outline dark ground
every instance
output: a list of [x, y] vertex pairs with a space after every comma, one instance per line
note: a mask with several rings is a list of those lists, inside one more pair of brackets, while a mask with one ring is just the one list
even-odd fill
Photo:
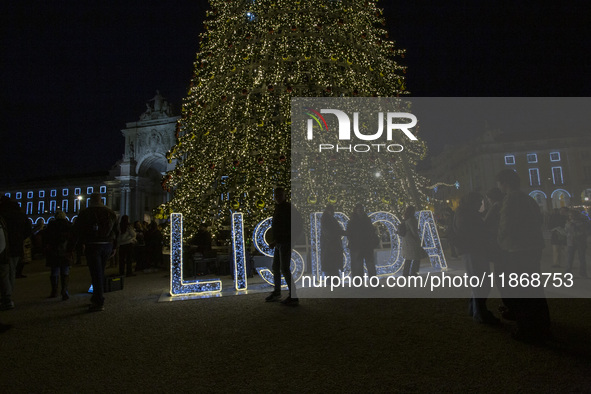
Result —
[[[549, 299], [556, 343], [542, 346], [528, 345], [511, 339], [508, 324], [496, 328], [475, 324], [467, 314], [467, 302], [463, 299], [305, 299], [295, 308], [263, 301], [264, 293], [170, 302], [157, 302], [169, 284], [167, 272], [162, 271], [126, 278], [124, 290], [106, 294], [106, 312], [87, 313], [89, 276], [86, 266], [73, 266], [70, 300], [45, 299], [49, 292], [48, 274], [42, 261], [35, 261], [24, 269], [29, 278], [16, 280], [15, 310], [0, 312], [0, 320], [14, 327], [0, 336], [1, 371], [0, 392], [10, 393], [33, 392], [85, 393], [98, 392], [182, 393], [187, 392], [591, 392], [591, 299]], [[496, 310], [499, 300], [493, 298], [488, 304]]]

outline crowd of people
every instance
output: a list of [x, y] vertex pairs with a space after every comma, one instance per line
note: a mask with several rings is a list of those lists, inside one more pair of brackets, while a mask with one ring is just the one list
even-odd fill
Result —
[[[497, 174], [497, 187], [490, 189], [485, 195], [475, 192], [469, 192], [462, 197], [457, 210], [448, 212], [446, 234], [454, 257], [461, 257], [468, 275], [480, 277], [493, 271], [497, 274], [540, 274], [542, 251], [545, 244], [543, 236], [543, 216], [535, 200], [520, 189], [520, 179], [515, 171], [505, 170]], [[344, 272], [342, 236], [346, 236], [351, 255], [351, 276], [363, 276], [365, 266], [368, 275], [375, 275], [376, 270], [373, 258], [373, 250], [378, 242], [375, 232], [361, 205], [357, 205], [346, 229], [339, 224], [334, 216], [334, 206], [328, 205], [323, 213], [321, 221], [321, 258], [323, 270], [328, 277]], [[498, 311], [503, 319], [517, 322], [517, 327], [513, 334], [514, 339], [535, 342], [543, 342], [552, 338], [548, 305], [542, 287], [532, 287], [513, 288], [500, 288], [503, 305], [499, 306]], [[572, 273], [575, 255], [579, 258], [579, 276], [587, 278], [585, 257], [587, 238], [591, 233], [590, 220], [571, 208], [556, 209], [550, 220], [551, 238], [554, 254], [554, 266], [558, 268], [566, 256], [565, 273]], [[400, 247], [403, 261], [402, 276], [418, 275], [421, 260], [428, 257], [421, 245], [414, 206], [407, 206], [397, 232], [401, 240]], [[502, 321], [487, 307], [487, 298], [491, 289], [485, 286], [473, 288], [468, 307], [469, 314], [477, 323], [497, 325]]]
[[[135, 272], [157, 269], [163, 264], [162, 253], [163, 237], [157, 223], [131, 222], [126, 214], [118, 220], [116, 214], [102, 203], [100, 194], [90, 195], [88, 207], [80, 212], [73, 224], [60, 210], [41, 233], [43, 250], [50, 272], [51, 298], [69, 299], [69, 281], [70, 267], [73, 263], [80, 264], [84, 254], [92, 279], [93, 291], [89, 312], [104, 311], [105, 269], [110, 260], [113, 267], [117, 255], [119, 275], [136, 276]], [[484, 196], [476, 192], [469, 192], [461, 198], [458, 208], [447, 215], [447, 236], [454, 253], [462, 258], [468, 275], [477, 276], [493, 271], [507, 273], [540, 273], [541, 263], [543, 217], [535, 200], [521, 190], [519, 176], [513, 170], [503, 170], [497, 176], [497, 187], [489, 190]], [[335, 207], [328, 204], [321, 217], [321, 258], [325, 274], [331, 276], [343, 273], [343, 237], [346, 237], [351, 257], [351, 276], [377, 275], [372, 251], [379, 245], [379, 238], [362, 204], [357, 204], [346, 227], [342, 227], [335, 217]], [[290, 294], [280, 302], [286, 305], [298, 305], [299, 300], [292, 280], [290, 267], [292, 246], [302, 234], [303, 222], [300, 213], [289, 203], [284, 188], [276, 188], [275, 193], [276, 204], [270, 231], [269, 245], [274, 251], [272, 270], [274, 277], [274, 291], [265, 298], [267, 302], [281, 300], [282, 274]], [[18, 267], [26, 258], [26, 242], [33, 234], [30, 222], [17, 203], [5, 196], [0, 203], [0, 310], [14, 309], [12, 297]], [[542, 289], [532, 287], [516, 290], [500, 289], [503, 304], [498, 311], [504, 319], [517, 321], [514, 337], [521, 340], [543, 341], [551, 338], [549, 309]], [[551, 232], [554, 266], [559, 267], [565, 262], [564, 273], [571, 273], [577, 254], [580, 276], [587, 277], [585, 256], [587, 237], [591, 232], [589, 220], [572, 209], [555, 209], [548, 222]], [[402, 276], [418, 275], [421, 260], [428, 257], [421, 244], [415, 207], [407, 206], [397, 230], [403, 259]], [[473, 288], [468, 307], [469, 315], [479, 323], [497, 325], [501, 320], [486, 306], [490, 288], [484, 287]], [[195, 246], [204, 256], [211, 247], [211, 235], [203, 225], [194, 240]], [[0, 323], [0, 332], [10, 327]]]
[[[99, 193], [90, 195], [88, 208], [81, 211], [73, 224], [68, 220], [65, 213], [59, 210], [44, 228], [34, 231], [28, 218], [22, 211], [17, 202], [6, 196], [1, 197], [0, 205], [0, 310], [9, 310], [15, 307], [13, 296], [16, 278], [27, 278], [22, 273], [22, 267], [26, 261], [31, 261], [33, 245], [38, 243], [50, 273], [50, 299], [60, 296], [63, 301], [69, 300], [70, 267], [74, 264], [82, 264], [84, 255], [92, 279], [93, 291], [89, 311], [104, 311], [104, 298], [105, 268], [110, 260], [112, 266], [119, 260], [119, 273], [128, 277], [135, 276], [132, 264], [135, 260], [135, 271], [142, 271], [146, 272], [160, 268], [164, 264], [162, 255], [163, 237], [157, 222], [148, 224], [138, 221], [131, 225], [128, 216], [124, 215], [119, 221], [114, 212], [103, 204]], [[0, 323], [0, 332], [9, 329], [9, 325]]]

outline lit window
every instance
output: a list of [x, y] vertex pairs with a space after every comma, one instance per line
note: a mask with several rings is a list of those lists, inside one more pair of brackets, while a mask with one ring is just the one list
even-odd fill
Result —
[[531, 154], [527, 154], [527, 159], [528, 163], [537, 163], [538, 161], [537, 154], [533, 153]]
[[76, 195], [80, 195], [81, 191], [81, 189], [79, 188], [75, 188], [74, 190], [74, 194]]
[[27, 202], [27, 206], [26, 211], [27, 214], [32, 214], [33, 208], [33, 203], [31, 202]]
[[552, 169], [553, 183], [556, 185], [561, 185], [564, 183], [563, 178], [562, 167], [552, 167]]
[[20, 199], [22, 198], [22, 194], [21, 192], [17, 192], [16, 195], [16, 199]]
[[104, 205], [106, 205], [106, 198], [104, 197], [102, 197], [101, 200]]
[[62, 195], [64, 196], [68, 196], [69, 192], [69, 190], [67, 189], [63, 189], [62, 191]]
[[558, 152], [551, 152], [550, 155], [550, 161], [554, 162], [562, 160], [560, 158], [560, 153]]
[[74, 202], [74, 212], [76, 212], [80, 210], [80, 201], [79, 199], [75, 199]]
[[6, 198], [7, 197], [10, 197], [12, 195], [9, 193], [5, 193]]
[[34, 198], [33, 197], [33, 192], [31, 191], [30, 190], [27, 194], [27, 198], [30, 199]]
[[41, 198], [45, 197], [45, 191], [41, 190], [39, 192], [39, 197]]
[[93, 192], [93, 187], [87, 187], [87, 194], [92, 194]]
[[538, 168], [530, 168], [529, 171], [530, 186], [539, 186], [540, 184], [540, 179], [539, 172]]
[[50, 201], [50, 213], [55, 213], [57, 209], [57, 204], [55, 200], [51, 200], [53, 201]]
[[102, 194], [106, 193], [106, 186], [101, 186], [100, 189], [100, 193]]
[[38, 214], [43, 214], [44, 212], [44, 201], [39, 201], [38, 204]]
[[57, 193], [57, 191], [55, 190], [51, 190], [50, 192], [50, 196], [52, 197], [56, 197]]
[[62, 211], [63, 211], [67, 213], [68, 211], [68, 200], [62, 200]]
[[515, 159], [514, 155], [506, 155], [505, 158], [505, 164], [508, 165], [514, 165], [515, 163]]

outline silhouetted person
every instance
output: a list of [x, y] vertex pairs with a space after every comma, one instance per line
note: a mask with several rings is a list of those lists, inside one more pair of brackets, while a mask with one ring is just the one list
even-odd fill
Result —
[[61, 292], [62, 300], [69, 300], [69, 294], [68, 292], [70, 267], [73, 261], [73, 246], [72, 242], [73, 236], [73, 225], [68, 221], [64, 212], [57, 211], [54, 220], [50, 221], [45, 230], [43, 236], [46, 264], [51, 270], [50, 276], [51, 292], [49, 298], [54, 298], [58, 296], [58, 292], [60, 277], [62, 286]]
[[[145, 239], [146, 249], [148, 260], [148, 265], [151, 267], [157, 268], [161, 266], [162, 260], [162, 248], [163, 236], [156, 222], [152, 221], [148, 226], [148, 228], [145, 234]], [[210, 251], [211, 249], [211, 238], [210, 240]]]
[[21, 210], [17, 202], [5, 196], [0, 197], [0, 215], [3, 219], [6, 226], [6, 231], [8, 238], [8, 247], [7, 254], [8, 262], [5, 264], [0, 264], [0, 291], [1, 295], [0, 310], [14, 309], [14, 304], [12, 298], [15, 282], [17, 265], [23, 257], [24, 253], [23, 245], [25, 239], [32, 235], [31, 223], [26, 216]]
[[334, 206], [328, 204], [321, 217], [321, 234], [320, 238], [321, 254], [321, 259], [322, 269], [327, 276], [339, 276], [339, 269], [343, 269], [343, 255], [342, 236], [345, 235], [345, 231], [334, 216]]
[[[503, 269], [503, 261], [504, 255], [498, 243], [497, 237], [498, 233], [502, 204], [505, 194], [496, 187], [488, 190], [486, 196], [488, 203], [488, 208], [485, 214], [484, 221], [487, 232], [488, 243], [488, 247], [487, 251], [488, 255], [488, 261], [493, 263], [496, 272], [500, 273]], [[515, 320], [513, 312], [509, 311], [506, 305], [502, 304], [498, 308], [504, 319], [509, 320]]]
[[584, 217], [574, 210], [571, 210], [568, 215], [568, 220], [565, 226], [567, 245], [567, 260], [566, 273], [571, 273], [572, 271], [575, 253], [578, 255], [579, 263], [579, 272], [582, 277], [587, 277], [586, 261], [585, 257], [587, 245], [588, 222]]
[[17, 266], [16, 271], [16, 278], [27, 278], [27, 276], [23, 274], [23, 270], [25, 265], [31, 263], [33, 259], [33, 243], [31, 237], [25, 239], [23, 243], [23, 247], [24, 253], [22, 258]]
[[195, 236], [191, 239], [190, 244], [196, 247], [196, 252], [200, 253], [204, 255], [212, 250], [212, 238], [211, 233], [207, 230], [207, 224], [201, 223]]
[[[466, 271], [469, 276], [475, 276], [482, 278], [484, 273], [490, 273], [489, 246], [491, 236], [480, 214], [480, 209], [483, 203], [483, 199], [482, 195], [476, 192], [470, 192], [461, 198], [455, 216], [454, 230], [457, 235], [456, 245], [459, 253], [465, 263]], [[475, 322], [487, 324], [496, 324], [500, 322], [488, 309], [486, 303], [490, 288], [485, 284], [481, 287], [471, 287], [472, 297], [469, 304], [469, 312]]]
[[[6, 225], [4, 221], [0, 215], [0, 265], [8, 265], [8, 261], [7, 238], [8, 238], [7, 234]], [[0, 321], [0, 333], [4, 332], [11, 328], [11, 325], [5, 324]]]
[[553, 250], [553, 263], [552, 267], [560, 267], [564, 256], [564, 248], [567, 244], [565, 227], [568, 214], [557, 208], [555, 208], [549, 219], [548, 224], [551, 234], [550, 242]]
[[484, 220], [485, 226], [487, 231], [489, 260], [494, 263], [501, 259], [501, 250], [498, 244], [497, 237], [500, 220], [501, 209], [504, 196], [500, 189], [496, 188], [489, 189], [486, 193], [486, 196], [488, 208], [485, 213]]
[[450, 255], [454, 258], [458, 257], [457, 252], [455, 245], [450, 236], [453, 230], [451, 230], [454, 220], [455, 213], [450, 206], [445, 208], [443, 215], [445, 226], [445, 234], [447, 238], [450, 250]]
[[292, 277], [290, 269], [292, 242], [292, 224], [291, 220], [292, 212], [292, 207], [290, 203], [286, 201], [286, 194], [284, 188], [275, 188], [275, 198], [276, 203], [274, 215], [272, 219], [271, 236], [273, 240], [270, 245], [274, 250], [272, 270], [274, 277], [274, 291], [264, 300], [271, 302], [279, 300], [281, 296], [281, 277], [282, 273], [289, 290], [289, 296], [281, 302], [286, 305], [297, 305], [299, 301], [296, 295], [296, 288], [294, 283], [292, 283]]
[[346, 231], [351, 258], [351, 276], [364, 276], [364, 262], [368, 272], [368, 276], [376, 276], [376, 269], [373, 255], [374, 249], [379, 245], [379, 239], [369, 217], [365, 212], [362, 204], [357, 204], [354, 209], [353, 213], [348, 223]]
[[[209, 263], [205, 260], [214, 257], [216, 252], [212, 252], [212, 235], [208, 230], [208, 226], [204, 223], [200, 223], [195, 235], [189, 240], [190, 247], [190, 251], [189, 255], [194, 262], [193, 267], [195, 270], [194, 275], [206, 275], [209, 271]], [[234, 251], [232, 250], [228, 257], [227, 265], [223, 265], [220, 272], [226, 272], [228, 269], [233, 272], [234, 266]]]
[[567, 216], [568, 216], [567, 212], [563, 213], [561, 213], [561, 209], [557, 208], [554, 208], [549, 218], [548, 223], [548, 229], [551, 230], [554, 228], [558, 227], [562, 227], [566, 224]]
[[116, 215], [111, 209], [103, 205], [100, 194], [94, 192], [89, 198], [89, 207], [80, 211], [79, 215], [74, 225], [75, 234], [78, 242], [83, 242], [85, 246], [85, 256], [92, 280], [93, 291], [89, 312], [104, 311], [104, 294], [105, 268], [108, 260], [113, 257], [116, 251], [119, 232]]
[[137, 275], [133, 273], [132, 264], [133, 246], [137, 242], [135, 231], [129, 220], [129, 215], [123, 215], [120, 220], [119, 227], [118, 245], [119, 263], [119, 275], [124, 275], [125, 273], [127, 277], [132, 277]]
[[[498, 187], [505, 195], [501, 211], [498, 236], [498, 242], [503, 254], [502, 266], [507, 284], [510, 274], [527, 274], [530, 278], [533, 273], [540, 274], [540, 268], [542, 252], [544, 245], [542, 234], [543, 219], [538, 205], [534, 199], [520, 190], [520, 179], [515, 171], [508, 169], [498, 173], [496, 178]], [[517, 324], [517, 330], [513, 333], [513, 337], [518, 340], [539, 342], [552, 338], [550, 331], [550, 318], [547, 302], [542, 287], [524, 287], [510, 288], [506, 287], [500, 289], [506, 306], [514, 313]]]
[[398, 234], [401, 238], [401, 254], [404, 259], [403, 274], [404, 276], [417, 275], [420, 268], [420, 261], [426, 254], [421, 246], [421, 239], [418, 233], [418, 223], [415, 214], [416, 211], [414, 206], [408, 206], [403, 213], [403, 219], [399, 226], [403, 228], [398, 230]]
[[134, 230], [136, 233], [136, 239], [137, 241], [134, 245], [133, 252], [136, 263], [135, 272], [142, 271], [147, 268], [146, 259], [145, 238], [144, 234], [145, 232], [145, 228], [143, 223], [139, 221], [134, 221]]
[[[43, 236], [46, 226], [42, 221], [35, 225], [32, 230], [32, 235], [28, 238], [31, 240], [32, 248], [32, 257], [36, 254], [43, 255]], [[18, 275], [18, 269], [17, 272]]]
[[82, 257], [84, 254], [84, 244], [80, 243], [78, 243], [75, 248], [76, 256], [75, 266], [76, 265], [82, 265]]

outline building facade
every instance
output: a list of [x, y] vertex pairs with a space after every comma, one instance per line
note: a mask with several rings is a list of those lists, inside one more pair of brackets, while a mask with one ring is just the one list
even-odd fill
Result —
[[171, 106], [157, 91], [157, 95], [146, 104], [147, 108], [138, 121], [126, 123], [126, 128], [121, 130], [124, 140], [122, 160], [115, 164], [111, 170], [103, 173], [66, 177], [62, 176], [29, 181], [3, 188], [2, 193], [16, 200], [33, 223], [37, 225], [47, 223], [55, 214], [56, 210], [62, 210], [70, 220], [75, 219], [80, 209], [87, 206], [90, 194], [97, 192], [102, 195], [103, 203], [115, 211], [119, 216], [128, 215], [132, 221], [151, 221], [152, 210], [161, 204], [168, 201], [171, 195], [161, 189], [161, 176], [176, 165], [175, 161], [168, 162], [165, 155], [175, 142], [175, 133], [178, 116], [173, 116]]
[[485, 192], [496, 185], [495, 176], [501, 170], [509, 168], [515, 170], [520, 176], [522, 189], [530, 194], [538, 203], [543, 212], [547, 212], [553, 208], [589, 205], [591, 201], [591, 135], [571, 131], [557, 132], [515, 133], [503, 133], [499, 131], [489, 131], [478, 138], [463, 145], [448, 147], [432, 160], [431, 179], [442, 184], [459, 184], [459, 188], [453, 187], [441, 187], [433, 189], [433, 197], [438, 200], [442, 200], [454, 207], [461, 196], [470, 191]]

